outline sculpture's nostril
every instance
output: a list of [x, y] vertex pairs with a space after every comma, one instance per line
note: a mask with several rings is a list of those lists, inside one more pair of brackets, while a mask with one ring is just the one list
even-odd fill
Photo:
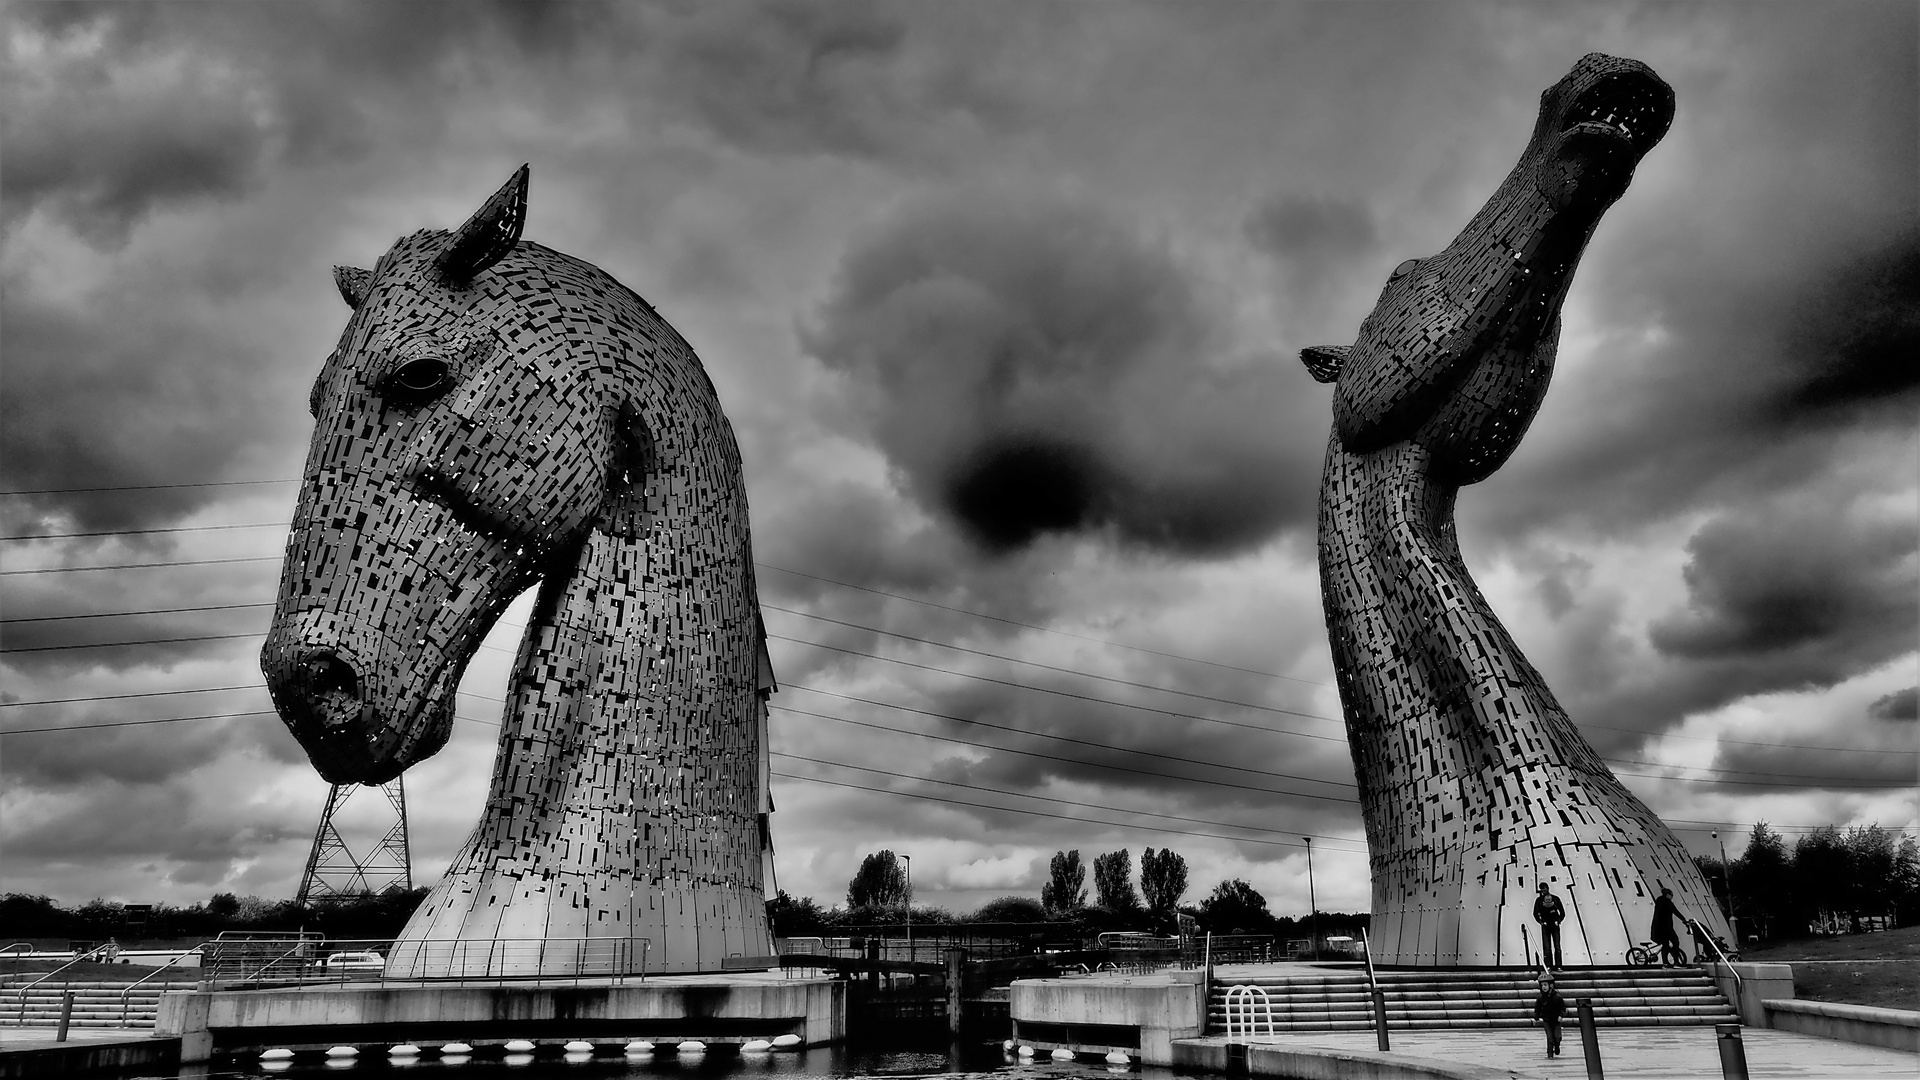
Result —
[[360, 693], [357, 675], [349, 665], [333, 654], [321, 654], [301, 662], [297, 677], [313, 715], [326, 730], [341, 728], [354, 720], [360, 713]]

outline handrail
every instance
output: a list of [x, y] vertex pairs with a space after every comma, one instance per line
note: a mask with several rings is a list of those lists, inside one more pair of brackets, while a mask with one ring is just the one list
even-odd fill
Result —
[[190, 955], [201, 955], [201, 951], [208, 942], [204, 941], [200, 945], [188, 950], [184, 950], [177, 956], [156, 968], [149, 974], [123, 988], [121, 997], [122, 1003], [121, 1027], [127, 1027], [130, 1008], [130, 997], [132, 990], [142, 985]]
[[15, 942], [0, 949], [0, 957], [16, 948], [23, 948], [28, 955], [37, 950], [31, 942]]
[[75, 957], [71, 960], [30, 983], [23, 985], [20, 989], [20, 999], [19, 1022], [24, 1024], [26, 1012], [27, 996], [29, 990], [77, 964], [109, 951], [110, 949], [117, 950], [118, 946], [114, 942], [109, 941]]
[[252, 973], [237, 981], [242, 984], [261, 978], [274, 966], [300, 952], [313, 943], [313, 939], [302, 938], [297, 940], [293, 948], [269, 960]]
[[1236, 1005], [1243, 1022], [1243, 1037], [1250, 1039], [1259, 1038], [1258, 1023], [1255, 1011], [1256, 1000], [1265, 1017], [1268, 1037], [1272, 1039], [1277, 1033], [1274, 1021], [1271, 998], [1263, 988], [1252, 984], [1239, 984], [1229, 988], [1226, 995], [1224, 1014], [1225, 1038], [1230, 1041], [1234, 1038]]
[[1371, 961], [1371, 947], [1366, 928], [1361, 927], [1365, 963], [1370, 989], [1379, 989], [1375, 975], [1375, 971]]
[[1742, 977], [1721, 948], [1709, 929], [1689, 919], [1687, 924], [1698, 940], [1704, 940], [1734, 979], [1736, 994], [1735, 1009], [1740, 1008], [1738, 998], [1743, 996], [1744, 987]]

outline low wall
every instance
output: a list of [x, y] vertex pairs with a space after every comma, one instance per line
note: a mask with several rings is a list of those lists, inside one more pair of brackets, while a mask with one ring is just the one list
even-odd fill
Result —
[[[1203, 970], [1166, 972], [1144, 976], [1107, 976], [1015, 981], [1009, 989], [1009, 1012], [1015, 1028], [1015, 1039], [1029, 1045], [1090, 1051], [1123, 1048], [1147, 1065], [1172, 1065], [1174, 1041], [1202, 1035], [1206, 1021], [1207, 989]], [[1138, 1032], [1134, 1047], [1099, 1036], [1098, 1029], [1132, 1029]], [[1068, 1033], [1068, 1038], [1033, 1037], [1032, 1030], [1037, 1025], [1040, 1031]], [[1091, 1040], [1072, 1037], [1072, 1029], [1096, 1029]]]
[[[1176, 1042], [1172, 1064], [1178, 1070], [1223, 1073], [1245, 1071], [1248, 1075], [1303, 1080], [1510, 1080], [1515, 1074], [1509, 1070], [1388, 1052], [1350, 1051], [1312, 1047], [1286, 1048], [1256, 1044], [1231, 1045], [1216, 1040]], [[1244, 1067], [1230, 1058], [1245, 1050]]]
[[135, 1038], [126, 1040], [73, 1042], [15, 1043], [0, 1047], [0, 1078], [52, 1077], [82, 1075], [92, 1072], [175, 1070], [179, 1062], [181, 1040], [170, 1038]]
[[[1715, 962], [1705, 966], [1706, 971], [1740, 1016], [1742, 1024], [1749, 1027], [1771, 1027], [1764, 1003], [1769, 1000], [1792, 999], [1795, 995], [1792, 967], [1786, 963], [1761, 963], [1743, 962], [1729, 965]], [[1740, 977], [1737, 983], [1733, 974], [1737, 972]]]
[[743, 975], [731, 979], [717, 976], [667, 977], [626, 985], [383, 986], [376, 984], [239, 991], [177, 992], [161, 995], [155, 1032], [180, 1037], [182, 1062], [206, 1061], [217, 1052], [368, 1041], [405, 1042], [505, 1037], [546, 1038], [758, 1037], [797, 1033], [808, 1046], [838, 1041], [846, 1032], [846, 985], [829, 980]]
[[1764, 1001], [1769, 1027], [1867, 1045], [1881, 1046], [1920, 1053], [1920, 1012], [1848, 1004], [1801, 1000], [1775, 999]]

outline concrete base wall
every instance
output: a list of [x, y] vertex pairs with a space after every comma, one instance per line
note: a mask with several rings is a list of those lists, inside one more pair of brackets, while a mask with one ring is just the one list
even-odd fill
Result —
[[179, 1062], [180, 1041], [166, 1037], [109, 1041], [25, 1043], [11, 1044], [0, 1050], [0, 1078], [56, 1077], [139, 1070], [173, 1070]]
[[1769, 1027], [1866, 1045], [1880, 1046], [1920, 1053], [1920, 1012], [1837, 1003], [1799, 1000], [1766, 1000], [1764, 1004]]
[[[1147, 1065], [1172, 1065], [1174, 1040], [1196, 1037], [1205, 1031], [1207, 988], [1203, 971], [1173, 971], [1149, 976], [1126, 976], [1016, 981], [1010, 986], [1009, 1007], [1019, 1040], [1018, 1026], [1023, 1022], [1062, 1025], [1126, 1026], [1139, 1029], [1138, 1060]], [[1065, 1048], [1090, 1051], [1108, 1049], [1090, 1045]]]
[[1285, 1048], [1255, 1044], [1228, 1045], [1224, 1040], [1186, 1040], [1175, 1044], [1172, 1066], [1183, 1071], [1240, 1072], [1243, 1066], [1232, 1058], [1244, 1050], [1244, 1070], [1248, 1075], [1303, 1080], [1512, 1080], [1513, 1071], [1387, 1052], [1344, 1051], [1327, 1048]]
[[[1771, 1027], [1764, 1003], [1769, 1000], [1790, 999], [1794, 997], [1792, 965], [1781, 963], [1735, 963], [1731, 965], [1714, 963], [1706, 966], [1705, 970], [1738, 1013], [1743, 1024], [1750, 1027]], [[1733, 976], [1738, 972], [1738, 982]]]
[[744, 975], [732, 980], [712, 976], [656, 979], [630, 985], [342, 986], [265, 990], [168, 993], [161, 997], [155, 1033], [180, 1037], [182, 1062], [205, 1061], [217, 1051], [368, 1041], [404, 1041], [533, 1038], [695, 1037], [730, 1036], [767, 1038], [786, 1033], [799, 1034], [808, 1045], [826, 1044], [846, 1037], [846, 984], [828, 980]]

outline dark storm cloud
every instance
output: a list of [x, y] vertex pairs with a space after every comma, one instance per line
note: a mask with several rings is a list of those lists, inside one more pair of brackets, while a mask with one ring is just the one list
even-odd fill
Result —
[[878, 444], [922, 504], [950, 515], [990, 549], [1014, 549], [1045, 533], [1110, 529], [1125, 542], [1185, 553], [1214, 555], [1245, 549], [1308, 517], [1312, 471], [1298, 460], [1296, 435], [1274, 420], [1306, 378], [1276, 357], [1232, 358], [1209, 328], [1209, 312], [1188, 275], [1167, 251], [1095, 204], [1061, 199], [971, 191], [908, 204], [873, 229], [844, 256], [834, 293], [804, 336], [807, 350], [847, 377], [865, 409]]
[[[130, 713], [125, 703], [105, 702], [65, 710], [76, 730], [71, 734], [35, 731], [6, 738], [7, 782], [21, 789], [47, 793], [86, 788], [103, 779], [124, 786], [169, 784], [238, 748], [259, 746], [263, 740], [280, 737], [279, 724], [262, 694], [245, 696], [247, 710], [266, 710], [266, 715], [183, 721], [171, 724], [90, 728], [86, 725], [197, 715], [195, 711], [162, 712], [150, 703], [147, 713]], [[8, 716], [8, 728], [49, 726], [42, 720]], [[226, 695], [219, 711], [239, 711], [240, 695]], [[159, 705], [171, 710], [183, 710], [181, 703], [162, 700]], [[164, 737], [156, 737], [155, 727], [166, 729]]]
[[1873, 702], [1868, 709], [1868, 715], [1874, 719], [1892, 721], [1913, 721], [1920, 718], [1920, 688], [1909, 687], [1881, 697]]
[[1910, 520], [1861, 519], [1817, 502], [1783, 509], [1729, 512], [1704, 526], [1688, 544], [1690, 560], [1684, 572], [1690, 607], [1651, 626], [1651, 641], [1663, 654], [1691, 661], [1752, 664], [1772, 672], [1779, 688], [1830, 685], [1910, 650], [1920, 615], [1912, 599], [1920, 585], [1913, 556], [1920, 543]]
[[[1920, 382], [1920, 229], [1911, 229], [1815, 285], [1815, 294], [1803, 305], [1798, 333], [1789, 331], [1791, 354], [1799, 359], [1801, 380], [1787, 391], [1785, 404], [1795, 412], [1833, 419], [1835, 414], [1889, 406], [1910, 406]], [[1911, 420], [1911, 409], [1905, 408], [1898, 415]]]
[[[256, 407], [260, 383], [241, 377], [259, 358], [220, 321], [206, 319], [202, 311], [175, 302], [165, 278], [132, 278], [111, 298], [114, 318], [101, 320], [91, 300], [74, 306], [43, 301], [24, 288], [9, 288], [4, 304], [6, 327], [5, 393], [0, 405], [0, 453], [10, 489], [54, 493], [5, 501], [11, 534], [51, 531], [30, 525], [37, 513], [70, 516], [69, 532], [156, 524], [208, 502], [218, 489], [170, 486], [216, 478], [252, 443], [273, 433], [273, 412]], [[141, 491], [89, 490], [150, 485]]]
[[[930, 150], [958, 131], [997, 128], [1014, 121], [1014, 97], [997, 88], [990, 59], [979, 51], [963, 62], [949, 39], [939, 48], [924, 47], [940, 30], [897, 5], [859, 0], [843, 3], [706, 4], [648, 10], [645, 30], [664, 39], [650, 90], [680, 102], [717, 135], [748, 150], [769, 153], [830, 153], [879, 158]], [[956, 34], [976, 36], [956, 25]]]
[[177, 53], [141, 57], [95, 53], [65, 61], [73, 70], [28, 72], [12, 65], [5, 80], [11, 103], [0, 126], [7, 150], [0, 162], [0, 184], [6, 191], [4, 218], [7, 224], [43, 205], [97, 244], [122, 242], [135, 220], [157, 207], [237, 195], [253, 182], [274, 133], [247, 98], [246, 87], [231, 73], [198, 64]]

